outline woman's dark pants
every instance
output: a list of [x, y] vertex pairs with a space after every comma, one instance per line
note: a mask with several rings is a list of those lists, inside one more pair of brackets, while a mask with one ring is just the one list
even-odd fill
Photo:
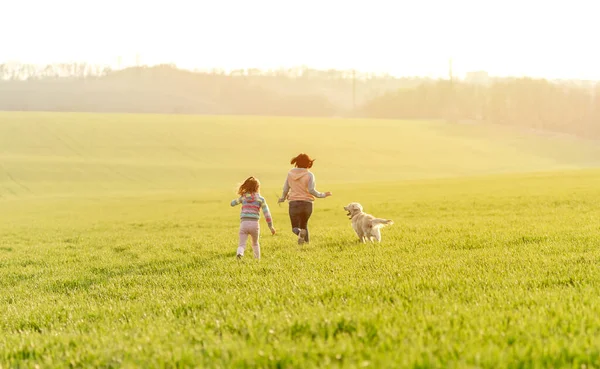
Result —
[[305, 241], [309, 243], [309, 236], [307, 223], [312, 213], [313, 209], [313, 203], [304, 201], [289, 201], [289, 214], [291, 222], [292, 227], [292, 231], [297, 235], [299, 234], [301, 229], [306, 229], [306, 234]]

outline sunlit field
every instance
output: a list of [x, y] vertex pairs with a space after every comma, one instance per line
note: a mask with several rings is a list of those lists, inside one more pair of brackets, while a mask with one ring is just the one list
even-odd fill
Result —
[[[323, 119], [31, 113], [0, 113], [0, 367], [88, 367], [309, 368], [313, 367], [376, 368], [430, 367], [445, 368], [493, 368], [600, 367], [600, 169], [600, 145], [566, 138], [539, 136], [497, 126], [449, 124], [442, 122]], [[299, 246], [290, 229], [286, 204], [276, 205], [291, 157], [304, 151], [317, 159], [314, 168], [318, 190], [334, 192], [331, 198], [317, 199], [310, 223], [311, 244]], [[250, 249], [243, 260], [235, 260], [240, 209], [229, 207], [238, 183], [250, 175], [260, 178], [278, 233], [272, 237], [261, 219], [261, 261], [253, 259]], [[396, 221], [384, 230], [382, 244], [358, 244], [342, 207], [353, 200], [362, 203], [367, 212]]]

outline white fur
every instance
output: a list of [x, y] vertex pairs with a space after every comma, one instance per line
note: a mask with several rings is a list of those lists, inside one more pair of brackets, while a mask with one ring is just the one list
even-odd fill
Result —
[[377, 218], [364, 212], [361, 204], [354, 202], [344, 207], [344, 210], [348, 211], [348, 216], [350, 217], [352, 226], [360, 240], [365, 244], [368, 239], [371, 243], [375, 240], [381, 243], [381, 233], [380, 229], [388, 225], [394, 224], [392, 220]]

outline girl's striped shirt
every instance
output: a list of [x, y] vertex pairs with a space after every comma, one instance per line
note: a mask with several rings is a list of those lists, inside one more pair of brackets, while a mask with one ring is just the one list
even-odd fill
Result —
[[237, 199], [231, 201], [231, 207], [242, 204], [242, 207], [240, 216], [241, 220], [260, 220], [260, 209], [262, 209], [267, 223], [271, 228], [272, 224], [272, 220], [270, 212], [267, 204], [265, 199], [257, 193], [246, 193]]

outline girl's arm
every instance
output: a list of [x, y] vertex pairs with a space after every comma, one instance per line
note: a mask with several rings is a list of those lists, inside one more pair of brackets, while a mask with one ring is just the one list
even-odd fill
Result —
[[232, 207], [238, 205], [242, 203], [242, 197], [239, 198], [234, 200], [232, 200], [230, 204]]
[[267, 223], [270, 228], [272, 227], [272, 219], [269, 208], [266, 202], [267, 201], [263, 201], [261, 207]]
[[265, 199], [261, 197], [261, 208], [262, 210], [269, 228], [271, 229], [272, 233], [274, 233], [274, 230], [273, 223], [269, 208], [267, 204]]

